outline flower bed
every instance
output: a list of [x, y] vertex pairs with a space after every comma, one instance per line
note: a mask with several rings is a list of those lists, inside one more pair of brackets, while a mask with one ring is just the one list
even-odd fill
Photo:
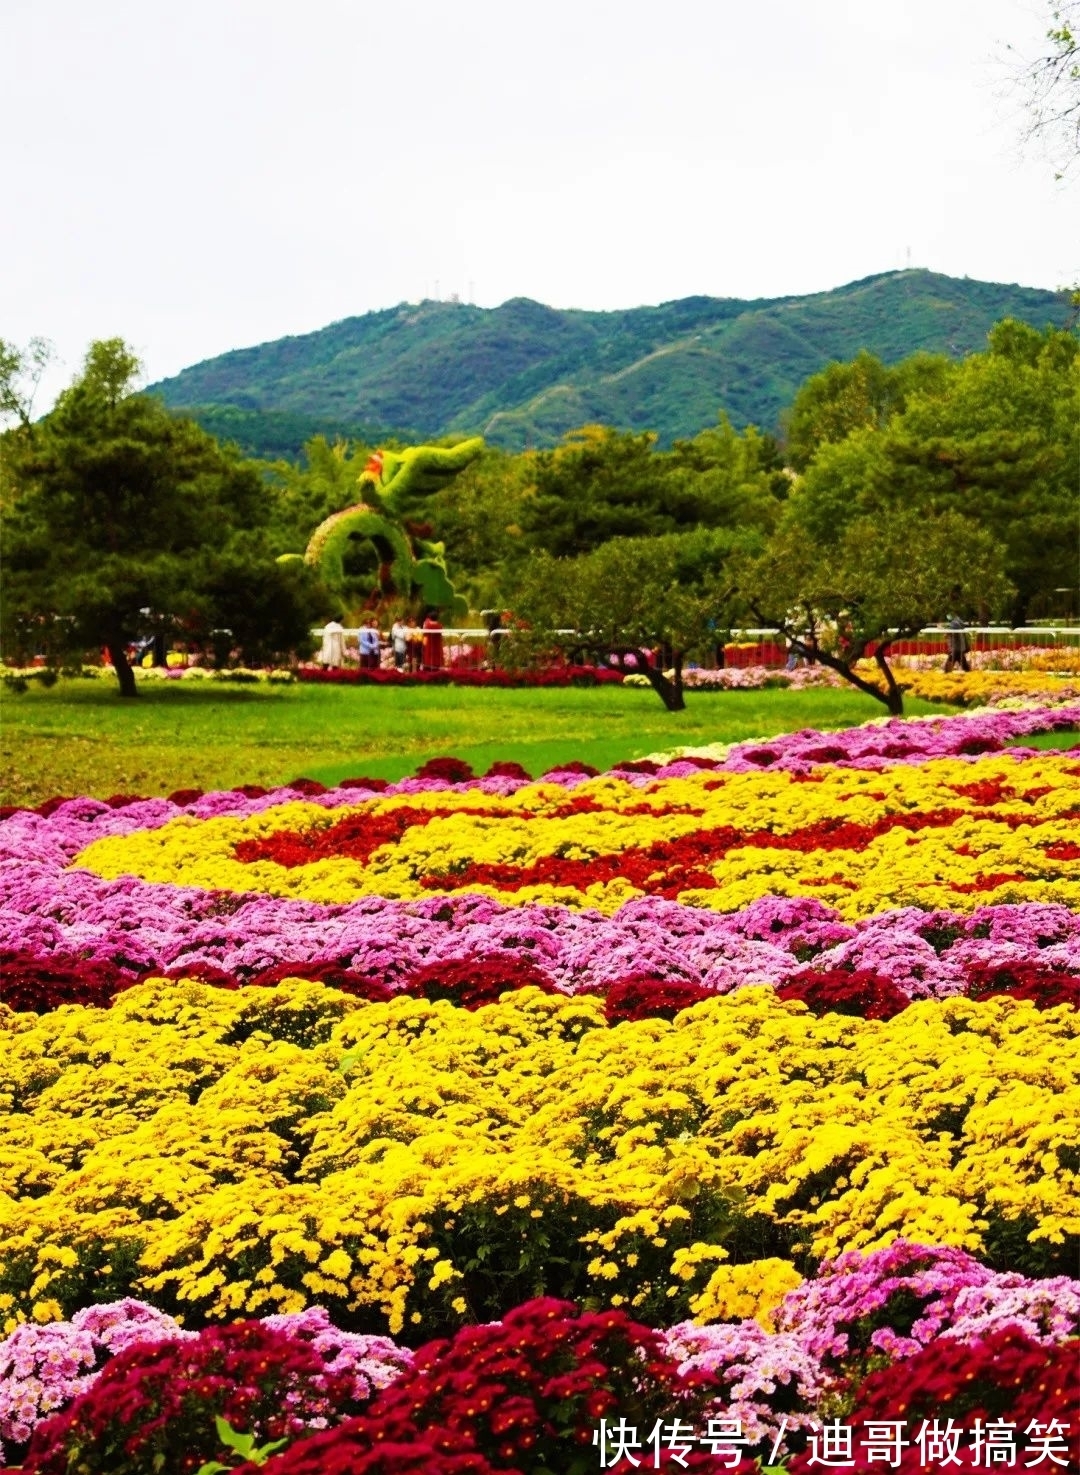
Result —
[[[279, 1471], [352, 1469], [365, 1451], [391, 1437], [406, 1447], [458, 1438], [466, 1450], [505, 1470], [510, 1461], [561, 1469], [567, 1447], [592, 1446], [597, 1427], [621, 1420], [644, 1431], [682, 1414], [686, 1430], [707, 1429], [710, 1420], [737, 1418], [746, 1454], [765, 1452], [784, 1430], [793, 1449], [805, 1448], [822, 1424], [822, 1409], [846, 1404], [887, 1419], [912, 1381], [927, 1381], [924, 1367], [937, 1369], [936, 1392], [948, 1397], [947, 1378], [973, 1366], [1005, 1383], [986, 1349], [1022, 1356], [1034, 1376], [1059, 1367], [1067, 1379], [1070, 1342], [1080, 1329], [1080, 1302], [1075, 1281], [994, 1274], [965, 1252], [898, 1241], [885, 1251], [841, 1256], [804, 1282], [779, 1261], [771, 1262], [750, 1297], [740, 1267], [720, 1266], [702, 1299], [702, 1317], [653, 1332], [620, 1311], [580, 1316], [570, 1304], [549, 1300], [523, 1304], [496, 1323], [464, 1330], [413, 1353], [390, 1340], [338, 1331], [321, 1309], [192, 1332], [144, 1303], [126, 1301], [79, 1312], [71, 1322], [23, 1326], [0, 1344], [0, 1437], [12, 1452], [30, 1451], [30, 1470], [67, 1472], [64, 1456], [76, 1440], [93, 1445], [95, 1470], [122, 1452], [126, 1468], [152, 1470], [152, 1453], [221, 1454], [214, 1416], [223, 1405], [259, 1442], [284, 1434], [293, 1448], [270, 1467]], [[1072, 1383], [1048, 1401], [1032, 1401], [1034, 1415], [1067, 1414]], [[269, 1390], [252, 1377], [253, 1353], [274, 1358]], [[645, 1357], [651, 1379], [643, 1389], [633, 1371]], [[125, 1428], [115, 1428], [116, 1408], [125, 1401]], [[327, 1434], [292, 1442], [322, 1426]]]
[[[511, 764], [480, 778], [448, 759], [405, 781], [50, 802], [0, 822], [0, 1104], [0, 1445], [34, 1471], [144, 1469], [184, 1471], [257, 1453], [271, 1472], [631, 1468], [744, 1469], [785, 1450], [801, 1470], [838, 1418], [867, 1467], [880, 1421], [952, 1416], [963, 1463], [976, 1464], [986, 1419], [1012, 1424], [1020, 1467], [1075, 1417], [1077, 1200], [1080, 765], [1074, 754], [1015, 746], [1030, 734], [1076, 725], [1080, 708], [1067, 706], [792, 734], [702, 758], [638, 763], [598, 776], [578, 764], [534, 780]], [[919, 1467], [915, 1425], [896, 1462]]]
[[409, 672], [388, 668], [379, 669], [300, 667], [296, 674], [299, 681], [335, 685], [385, 685], [389, 686], [444, 685], [501, 688], [551, 688], [623, 683], [623, 672], [602, 667], [566, 665], [522, 670], [491, 670], [457, 667]]
[[[261, 668], [231, 667], [219, 669], [210, 667], [180, 665], [171, 663], [163, 667], [132, 666], [137, 682], [170, 682], [226, 684], [252, 684], [287, 685], [296, 681], [296, 674], [289, 668]], [[53, 685], [59, 677], [56, 669], [45, 665], [20, 668], [0, 667], [0, 680], [17, 687], [33, 682], [48, 686]], [[84, 665], [75, 670], [61, 673], [85, 679], [109, 681], [116, 680], [112, 665]]]
[[[1024, 672], [1039, 671], [1057, 674], [1080, 674], [1080, 636], [1075, 631], [1073, 642], [1054, 645], [1013, 645], [971, 649], [966, 655], [973, 672]], [[928, 646], [913, 653], [897, 653], [890, 658], [890, 664], [914, 671], [941, 671], [947, 656], [947, 648], [944, 639], [935, 646]]]
[[996, 668], [975, 669], [969, 672], [946, 673], [942, 670], [896, 671], [897, 683], [904, 692], [926, 700], [957, 706], [989, 706], [1018, 701], [1037, 701], [1076, 702], [1080, 695], [1080, 678], [1075, 674], [1062, 674], [1066, 670], [1072, 670], [1073, 662], [1068, 662], [1059, 670]]

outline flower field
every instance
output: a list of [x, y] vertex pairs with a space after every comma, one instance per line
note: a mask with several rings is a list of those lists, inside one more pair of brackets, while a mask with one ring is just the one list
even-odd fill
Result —
[[705, 757], [635, 762], [599, 775], [575, 764], [534, 779], [510, 763], [479, 777], [447, 758], [396, 784], [358, 777], [332, 790], [303, 779], [286, 789], [62, 800], [4, 812], [0, 828], [0, 1111], [0, 1459], [35, 1472], [105, 1471], [466, 1472], [740, 1468], [1078, 1468], [1080, 1093], [1080, 753], [1024, 746], [1029, 735], [1077, 728], [1075, 703], [781, 736]]

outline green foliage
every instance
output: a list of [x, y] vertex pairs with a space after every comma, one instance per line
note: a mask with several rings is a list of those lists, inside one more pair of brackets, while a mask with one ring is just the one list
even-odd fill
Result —
[[35, 395], [39, 382], [53, 355], [52, 347], [44, 338], [34, 337], [24, 349], [0, 338], [0, 427], [6, 422], [15, 421], [25, 429], [30, 425]]
[[365, 497], [399, 517], [407, 517], [419, 511], [431, 494], [442, 489], [483, 452], [483, 438], [474, 437], [446, 447], [427, 445], [405, 447], [399, 450], [380, 450], [361, 478], [361, 491]]
[[425, 511], [435, 536], [445, 543], [453, 563], [455, 579], [465, 591], [474, 610], [492, 607], [509, 608], [515, 596], [518, 564], [530, 551], [521, 527], [522, 503], [528, 489], [534, 457], [528, 454], [515, 456], [488, 446], [451, 484], [430, 498]]
[[386, 441], [388, 436], [371, 427], [332, 417], [304, 415], [288, 411], [254, 409], [232, 404], [185, 405], [182, 413], [223, 444], [234, 445], [244, 456], [263, 461], [292, 463], [299, 461], [308, 443], [318, 436], [331, 444], [341, 440], [372, 446]]
[[866, 349], [888, 365], [920, 351], [957, 357], [980, 349], [993, 322], [1008, 315], [1040, 326], [1067, 322], [1070, 307], [1064, 294], [950, 278], [921, 270], [881, 274], [825, 294], [752, 301], [700, 297], [618, 312], [559, 311], [519, 298], [494, 309], [428, 301], [347, 319], [313, 333], [231, 353], [192, 367], [154, 387], [172, 407], [222, 407], [314, 417], [343, 437], [359, 421], [430, 439], [481, 432], [489, 444], [509, 449], [555, 446], [573, 427], [592, 422], [656, 433], [661, 447], [692, 437], [722, 409], [738, 429], [750, 423], [772, 428], [806, 377]]
[[[253, 655], [285, 650], [307, 639], [307, 627], [318, 604], [316, 589], [275, 566], [264, 537], [269, 505], [257, 468], [222, 448], [193, 423], [175, 418], [158, 402], [129, 392], [139, 363], [120, 339], [92, 344], [82, 374], [42, 422], [7, 433], [4, 460], [11, 483], [11, 507], [5, 519], [5, 647], [19, 657], [20, 649], [44, 642], [51, 656], [105, 646], [110, 650], [125, 696], [135, 692], [123, 651], [150, 622], [183, 629], [195, 639], [219, 625], [250, 630]], [[256, 632], [249, 617], [257, 608], [264, 624]]]
[[895, 415], [903, 410], [908, 393], [918, 388], [929, 390], [944, 383], [948, 368], [948, 359], [919, 354], [890, 369], [874, 356], [862, 349], [850, 363], [830, 363], [823, 371], [810, 377], [799, 389], [787, 418], [787, 445], [789, 464], [802, 472], [822, 446], [840, 442], [859, 429], [882, 429]]
[[[418, 512], [432, 493], [447, 485], [483, 451], [483, 441], [477, 438], [450, 447], [420, 446], [374, 452], [350, 490], [352, 504], [323, 519], [309, 538], [304, 560], [340, 596], [346, 595], [347, 576], [357, 570], [345, 566], [357, 544], [371, 544], [376, 560], [375, 578], [369, 578], [365, 597], [396, 598], [407, 603], [418, 600], [422, 608], [439, 609], [458, 617], [468, 612], [465, 600], [456, 594], [447, 574], [444, 544], [429, 539], [430, 528], [408, 521], [409, 514]], [[313, 445], [312, 454], [332, 475], [325, 480], [344, 500], [345, 488], [340, 484], [354, 466], [343, 446], [329, 452], [324, 442]]]
[[[239, 1461], [246, 1461], [257, 1466], [265, 1465], [273, 1452], [285, 1447], [288, 1441], [281, 1439], [257, 1445], [253, 1434], [235, 1431], [229, 1422], [220, 1415], [215, 1415], [215, 1424], [218, 1438], [222, 1446], [237, 1455]], [[201, 1464], [195, 1475], [219, 1475], [237, 1467], [235, 1464], [227, 1465], [215, 1459]]]
[[[593, 658], [634, 656], [636, 665], [671, 711], [683, 707], [681, 672], [685, 656], [694, 646], [706, 646], [732, 600], [734, 587], [723, 593], [723, 573], [735, 547], [746, 542], [736, 534], [699, 530], [693, 533], [631, 538], [611, 538], [587, 554], [559, 559], [542, 550], [522, 570], [515, 611], [532, 632], [532, 641], [515, 637], [515, 645], [532, 653], [531, 645], [560, 646]], [[659, 650], [662, 666], [672, 666], [673, 677], [664, 677], [652, 657]], [[576, 633], [568, 637], [553, 633], [568, 630]]]
[[[929, 513], [956, 512], [985, 529], [1005, 549], [1005, 571], [1018, 591], [1012, 614], [1022, 620], [1036, 595], [1076, 581], [1077, 486], [1080, 482], [1080, 382], [1076, 373], [1078, 348], [1074, 335], [1049, 329], [1044, 334], [1008, 319], [993, 329], [987, 351], [915, 378], [916, 387], [894, 398], [891, 413], [866, 419], [839, 441], [822, 435], [790, 506], [795, 522], [814, 543], [839, 535], [852, 520], [894, 508], [922, 509]], [[851, 386], [863, 364], [861, 360], [813, 380], [801, 397], [806, 422], [825, 379]], [[957, 561], [964, 558], [964, 544], [956, 548]], [[825, 408], [837, 406], [837, 396]]]
[[320, 433], [305, 443], [303, 458], [295, 464], [280, 461], [262, 468], [270, 499], [269, 517], [270, 535], [275, 553], [282, 554], [305, 547], [314, 528], [334, 513], [356, 501], [358, 480], [375, 447], [362, 442], [330, 441]]
[[206, 643], [214, 629], [231, 631], [231, 645], [240, 651], [243, 664], [251, 668], [272, 665], [290, 653], [305, 659], [315, 647], [310, 628], [324, 618], [328, 608], [326, 592], [315, 572], [303, 565], [280, 565], [272, 557], [265, 539], [259, 534], [238, 534], [223, 547], [205, 559], [200, 575], [199, 608], [189, 616], [188, 631], [193, 638]]
[[521, 510], [522, 529], [531, 547], [541, 548], [555, 557], [570, 557], [584, 553], [613, 537], [633, 538], [670, 531], [675, 522], [662, 504], [653, 473], [651, 452], [656, 436], [624, 434], [604, 426], [586, 426], [569, 437], [561, 448], [536, 455], [531, 470], [531, 485]]
[[570, 434], [555, 450], [513, 456], [489, 450], [449, 488], [431, 499], [427, 510], [436, 531], [452, 551], [455, 566], [466, 568], [474, 607], [518, 608], [520, 583], [533, 553], [569, 558], [590, 552], [615, 537], [658, 537], [703, 527], [767, 531], [774, 525], [790, 486], [775, 441], [749, 428], [740, 435], [723, 416], [718, 424], [667, 452], [658, 451], [654, 436], [625, 433], [601, 426], [586, 426]]
[[[893, 713], [902, 711], [902, 700], [885, 656], [894, 639], [914, 636], [926, 625], [949, 614], [996, 613], [1012, 590], [1003, 572], [1003, 551], [990, 533], [953, 510], [934, 512], [912, 507], [894, 506], [870, 514], [858, 515], [815, 538], [792, 516], [774, 536], [761, 556], [744, 560], [735, 571], [741, 596], [758, 622], [775, 627], [802, 653], [829, 666], [866, 693], [879, 696]], [[855, 664], [873, 652], [885, 684], [884, 692], [854, 672]]]
[[[346, 590], [346, 560], [350, 558], [356, 538], [372, 544], [375, 561], [369, 577], [365, 580], [364, 598], [379, 587], [380, 571], [390, 587], [384, 592], [398, 592], [407, 597], [411, 590], [413, 554], [403, 527], [383, 512], [359, 503], [344, 509], [324, 520], [312, 534], [304, 559], [305, 565], [317, 570], [325, 583], [337, 593], [344, 595]], [[350, 573], [357, 575], [357, 559], [350, 560]]]

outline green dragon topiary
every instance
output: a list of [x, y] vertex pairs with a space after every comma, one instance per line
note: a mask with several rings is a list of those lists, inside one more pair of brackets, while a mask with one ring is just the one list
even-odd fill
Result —
[[[397, 452], [377, 451], [370, 459], [359, 479], [362, 500], [324, 520], [312, 535], [302, 561], [316, 568], [329, 588], [340, 591], [345, 583], [344, 558], [352, 538], [370, 539], [380, 558], [379, 588], [382, 595], [418, 599], [421, 605], [456, 615], [465, 614], [466, 600], [455, 592], [447, 574], [444, 543], [425, 540], [410, 529], [406, 518], [419, 501], [444, 487], [482, 452], [484, 441], [476, 437], [449, 448], [430, 446], [409, 447]], [[300, 555], [284, 555], [280, 561], [300, 560]]]

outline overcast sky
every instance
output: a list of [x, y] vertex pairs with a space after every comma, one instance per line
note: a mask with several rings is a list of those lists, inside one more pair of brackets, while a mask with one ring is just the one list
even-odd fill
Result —
[[1080, 182], [1059, 185], [1042, 153], [1021, 151], [1019, 100], [1007, 96], [1008, 49], [1034, 54], [1049, 23], [1049, 0], [658, 0], [549, 0], [530, 6], [506, 0], [136, 0], [0, 0], [0, 104], [4, 133], [0, 245], [0, 337], [50, 337], [62, 361], [53, 383], [69, 381], [90, 339], [121, 334], [142, 354], [151, 381], [214, 354], [407, 300], [455, 294], [488, 306], [522, 294], [559, 307], [613, 308], [700, 294], [744, 297], [817, 291], [907, 264], [988, 280], [1057, 288], [1080, 274]]

